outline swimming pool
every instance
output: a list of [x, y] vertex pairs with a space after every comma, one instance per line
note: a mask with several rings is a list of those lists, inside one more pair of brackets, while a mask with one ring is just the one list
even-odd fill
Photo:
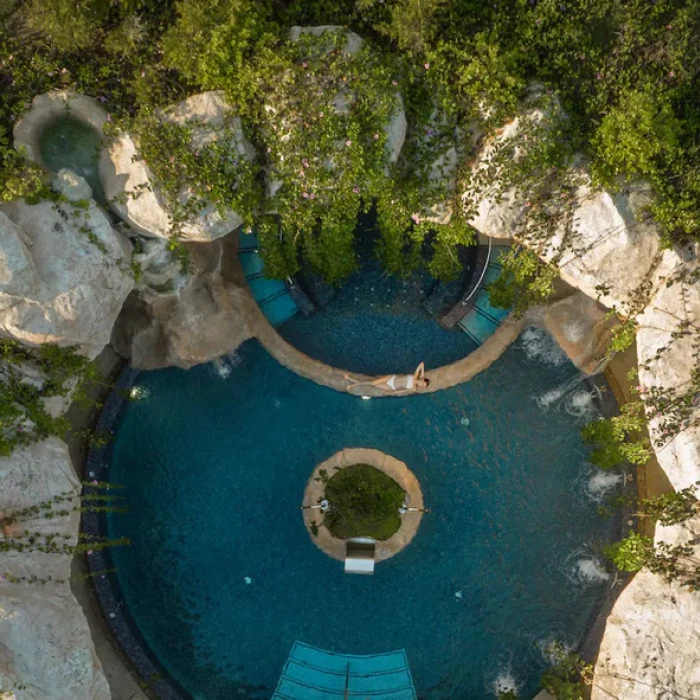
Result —
[[[318, 386], [284, 369], [253, 340], [247, 343], [222, 366], [142, 373], [137, 381], [144, 398], [127, 405], [116, 428], [108, 479], [126, 487], [129, 514], [107, 516], [109, 536], [131, 536], [134, 545], [111, 552], [126, 607], [155, 657], [193, 698], [270, 698], [294, 641], [341, 653], [370, 654], [405, 648], [419, 697], [434, 700], [481, 700], [492, 695], [496, 678], [514, 677], [525, 699], [534, 696], [544, 666], [543, 645], [556, 639], [575, 646], [581, 639], [605, 592], [606, 573], [599, 567], [599, 546], [618, 537], [620, 518], [604, 520], [597, 513], [595, 479], [577, 430], [600, 406], [599, 396], [542, 332], [529, 330], [497, 363], [466, 384], [430, 395], [366, 401]], [[298, 509], [308, 477], [315, 465], [345, 446], [373, 447], [403, 460], [419, 480], [430, 513], [424, 517], [413, 543], [391, 560], [378, 564], [374, 577], [351, 576], [311, 543]]]

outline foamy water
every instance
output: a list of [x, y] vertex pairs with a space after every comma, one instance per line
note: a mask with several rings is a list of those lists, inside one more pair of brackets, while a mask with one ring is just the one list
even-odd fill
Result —
[[529, 327], [524, 330], [520, 337], [519, 344], [526, 354], [527, 358], [531, 360], [536, 359], [553, 366], [561, 365], [567, 361], [567, 356], [554, 339], [546, 330], [535, 327]]
[[623, 482], [623, 475], [618, 473], [600, 470], [596, 470], [588, 480], [585, 487], [586, 493], [590, 499], [600, 504], [609, 493], [617, 488]]
[[511, 692], [517, 695], [519, 686], [509, 666], [499, 670], [498, 674], [491, 686], [492, 692], [498, 697], [500, 693]]
[[581, 390], [573, 392], [566, 397], [565, 408], [569, 414], [588, 422], [594, 419], [598, 414], [594, 399], [598, 396], [599, 392], [596, 386], [593, 391]]
[[[587, 378], [584, 373], [579, 373], [578, 375], [570, 379], [559, 386], [546, 392], [540, 396], [536, 398], [537, 404], [544, 410], [548, 410], [569, 394], [572, 390]], [[584, 394], [589, 392], [580, 392]]]
[[581, 558], [576, 561], [574, 566], [573, 575], [575, 579], [582, 583], [600, 583], [609, 580], [610, 576], [605, 570], [601, 563], [598, 559], [590, 558]]
[[214, 359], [211, 363], [216, 374], [222, 379], [226, 379], [231, 373], [232, 369], [241, 363], [241, 358], [235, 351], [231, 353]]

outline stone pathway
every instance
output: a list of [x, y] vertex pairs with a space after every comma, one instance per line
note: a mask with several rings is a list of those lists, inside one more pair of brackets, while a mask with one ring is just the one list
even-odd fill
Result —
[[[360, 386], [347, 382], [345, 370], [327, 365], [306, 355], [284, 340], [269, 323], [251, 295], [247, 292], [239, 301], [244, 318], [251, 333], [279, 363], [303, 377], [332, 389], [358, 395], [374, 397], [400, 396], [405, 394], [390, 394], [369, 384], [377, 377], [348, 372], [354, 382], [361, 382]], [[467, 381], [490, 366], [517, 338], [528, 323], [527, 318], [517, 319], [511, 313], [500, 326], [481, 346], [465, 357], [451, 364], [434, 369], [427, 369], [425, 376], [430, 382], [426, 389], [421, 389], [419, 393], [430, 393], [446, 389]], [[242, 272], [239, 265], [235, 273], [240, 285], [247, 290]]]

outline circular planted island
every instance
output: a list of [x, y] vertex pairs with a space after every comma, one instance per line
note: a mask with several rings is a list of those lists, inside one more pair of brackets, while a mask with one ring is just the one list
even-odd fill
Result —
[[353, 538], [370, 538], [376, 540], [375, 561], [382, 561], [390, 558], [406, 547], [416, 535], [422, 516], [423, 498], [418, 481], [406, 464], [379, 450], [358, 448], [346, 448], [336, 453], [317, 466], [307, 484], [303, 501], [304, 521], [314, 543], [332, 558], [342, 561], [346, 555], [346, 540]]

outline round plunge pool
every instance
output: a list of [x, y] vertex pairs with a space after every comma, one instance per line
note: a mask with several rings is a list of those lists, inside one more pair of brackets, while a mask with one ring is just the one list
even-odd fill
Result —
[[[619, 537], [620, 518], [602, 519], [597, 510], [601, 491], [578, 432], [584, 421], [612, 407], [602, 379], [585, 380], [542, 332], [529, 329], [495, 364], [468, 383], [435, 394], [366, 401], [313, 384], [282, 367], [254, 341], [247, 342], [224, 365], [141, 373], [137, 381], [142, 398], [127, 404], [116, 426], [108, 473], [110, 482], [121, 485], [130, 511], [106, 516], [109, 537], [130, 536], [134, 544], [110, 552], [125, 607], [152, 655], [189, 696], [204, 700], [271, 697], [295, 641], [343, 654], [371, 654], [405, 649], [418, 697], [430, 700], [480, 700], [495, 696], [496, 681], [514, 680], [523, 698], [533, 698], [546, 663], [544, 647], [555, 640], [576, 648], [599, 610], [609, 576], [600, 564], [600, 547]], [[298, 511], [312, 468], [346, 446], [378, 449], [403, 461], [419, 480], [428, 512], [409, 547], [378, 565], [373, 576], [346, 575], [342, 565], [315, 547]]]

